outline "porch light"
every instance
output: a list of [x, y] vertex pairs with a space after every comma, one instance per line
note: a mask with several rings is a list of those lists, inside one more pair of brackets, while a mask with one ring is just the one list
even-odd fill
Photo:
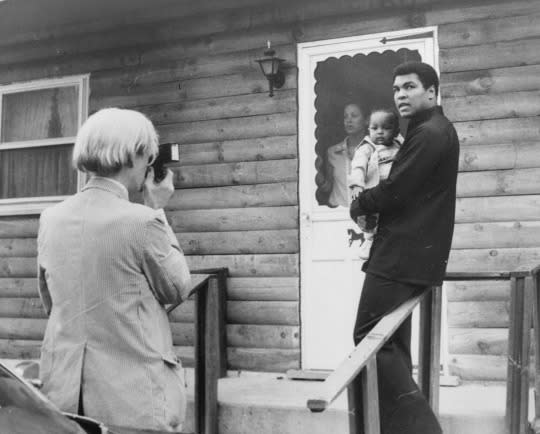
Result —
[[276, 57], [275, 56], [275, 50], [272, 49], [270, 41], [267, 41], [267, 48], [264, 52], [265, 57], [256, 60], [259, 64], [262, 72], [268, 80], [269, 84], [269, 96], [272, 97], [274, 88], [278, 89], [282, 87], [285, 81], [285, 77], [283, 71], [280, 70], [280, 65], [286, 60]]

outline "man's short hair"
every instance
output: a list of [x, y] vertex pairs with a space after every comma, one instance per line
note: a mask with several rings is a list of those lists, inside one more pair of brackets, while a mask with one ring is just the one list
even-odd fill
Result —
[[434, 68], [430, 65], [422, 62], [414, 61], [409, 61], [400, 64], [396, 66], [393, 72], [393, 81], [398, 76], [410, 74], [414, 73], [418, 76], [420, 81], [426, 91], [430, 86], [434, 86], [436, 96], [438, 95], [439, 89], [439, 79], [437, 73]]
[[87, 119], [78, 132], [73, 152], [73, 164], [78, 170], [95, 174], [99, 176], [110, 176], [116, 174], [124, 167], [132, 167], [135, 156], [141, 156], [146, 153], [155, 158], [158, 153], [158, 135], [151, 121], [142, 113], [132, 110], [113, 108], [108, 108], [97, 111]]

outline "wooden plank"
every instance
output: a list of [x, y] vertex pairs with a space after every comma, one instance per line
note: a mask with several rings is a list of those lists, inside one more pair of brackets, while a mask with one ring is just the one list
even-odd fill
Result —
[[224, 140], [231, 140], [252, 138], [269, 137], [279, 135], [289, 135], [297, 133], [297, 129], [296, 116], [294, 112], [264, 115], [230, 119], [203, 121], [164, 125], [157, 128], [162, 142], [194, 143]]
[[529, 270], [540, 264], [540, 248], [536, 247], [534, 248], [522, 248], [474, 249], [452, 250], [449, 259], [448, 271], [476, 272], [480, 271], [493, 272], [524, 270]]
[[176, 188], [184, 188], [215, 187], [244, 184], [261, 184], [276, 183], [296, 181], [298, 176], [297, 161], [296, 159], [259, 161], [213, 164], [192, 166], [172, 167], [173, 175], [173, 181]]
[[509, 282], [501, 280], [493, 281], [479, 281], [475, 282], [467, 281], [462, 281], [444, 282], [444, 288], [446, 292], [448, 302], [460, 302], [493, 301], [508, 301], [509, 299], [510, 289]]
[[0, 278], [0, 297], [36, 297], [38, 294], [37, 278]]
[[0, 238], [0, 258], [5, 257], [35, 257], [37, 254], [37, 243], [36, 239], [32, 238]]
[[249, 370], [258, 371], [277, 372], [282, 373], [290, 369], [298, 369], [300, 365], [300, 349], [273, 349], [251, 348], [228, 348], [228, 363], [229, 369]]
[[190, 122], [205, 120], [225, 119], [258, 115], [291, 112], [296, 111], [296, 89], [288, 89], [276, 93], [273, 98], [262, 98], [260, 94], [252, 94], [229, 97], [215, 98], [178, 103], [162, 104], [144, 107], [143, 111], [152, 121], [156, 125]]
[[299, 297], [299, 279], [296, 277], [281, 277], [259, 278], [248, 277], [246, 278], [229, 278], [227, 284], [229, 300], [244, 301], [298, 301]]
[[[538, 102], [540, 98], [540, 91], [522, 91], [520, 92], [503, 93], [447, 98], [444, 99], [444, 107], [446, 116], [453, 122], [478, 120], [540, 116], [540, 108]], [[478, 107], [483, 107], [479, 111]]]
[[173, 341], [173, 345], [184, 346], [190, 346], [194, 345], [194, 333], [195, 335], [194, 327], [195, 329], [194, 323], [170, 323]]
[[379, 400], [378, 387], [377, 362], [375, 358], [371, 358], [362, 372], [362, 379], [363, 409], [364, 430], [365, 434], [380, 434]]
[[0, 261], [0, 277], [20, 278], [37, 277], [37, 263], [36, 258], [2, 258]]
[[298, 326], [250, 325], [231, 324], [227, 326], [227, 344], [232, 347], [255, 348], [269, 348], [292, 349], [298, 349], [300, 344], [300, 338], [299, 340], [300, 331]]
[[242, 208], [220, 209], [188, 210], [184, 211], [171, 211], [167, 212], [167, 217], [172, 229], [176, 232], [215, 232], [255, 230], [265, 231], [269, 230], [290, 229], [298, 229], [298, 206], [283, 206], [281, 207]]
[[535, 247], [540, 245], [540, 222], [517, 222], [471, 223], [459, 224], [455, 226], [453, 239], [452, 248], [457, 249], [467, 249], [506, 248]]
[[427, 400], [434, 413], [437, 415], [439, 410], [439, 394], [440, 378], [441, 330], [442, 298], [442, 291], [441, 287], [433, 287], [431, 291], [427, 292], [421, 302], [420, 307], [419, 344], [418, 381], [420, 389]]
[[[228, 323], [255, 325], [299, 325], [298, 301], [276, 301], [270, 300], [256, 301], [232, 300], [227, 302], [227, 311]], [[195, 309], [193, 300], [187, 300], [169, 314], [169, 320], [173, 323], [192, 323], [195, 319]], [[11, 316], [14, 316], [13, 309], [9, 310]], [[6, 306], [5, 312], [8, 311]], [[34, 315], [38, 316], [38, 312]]]
[[540, 38], [532, 38], [522, 40], [507, 42], [498, 42], [473, 46], [440, 49], [440, 69], [442, 73], [506, 67], [515, 66], [531, 65], [540, 63]]
[[8, 339], [0, 339], [0, 358], [13, 359], [39, 359], [41, 352], [41, 340], [30, 340]]
[[540, 65], [534, 64], [535, 65], [518, 66], [503, 68], [484, 69], [480, 70], [451, 73], [443, 73], [441, 76], [441, 85], [440, 90], [444, 107], [446, 104], [446, 98], [471, 96], [472, 95], [496, 94], [501, 93], [527, 91], [536, 91], [540, 86]]
[[504, 301], [489, 301], [467, 302], [454, 302], [448, 303], [448, 323], [449, 327], [466, 328], [496, 328], [507, 327], [509, 323], [509, 318], [510, 300]]
[[47, 316], [41, 302], [40, 298], [37, 298], [37, 290], [34, 294], [34, 298], [3, 298], [0, 302], [0, 318], [25, 318], [46, 319]]
[[32, 217], [0, 217], [0, 238], [32, 238], [37, 236], [38, 228], [38, 218]]
[[536, 168], [531, 168], [527, 169], [519, 169], [475, 172], [466, 172], [458, 174], [457, 189], [457, 197], [463, 197], [494, 196], [505, 195], [537, 194], [540, 193], [540, 169]]
[[278, 136], [249, 139], [245, 139], [226, 141], [220, 141], [192, 144], [184, 144], [179, 146], [180, 165], [196, 165], [228, 162], [278, 160], [293, 158], [297, 158], [297, 135], [291, 135], [289, 136]]
[[[275, 253], [299, 253], [298, 230], [271, 230], [249, 231], [225, 232], [212, 232], [182, 233], [176, 235], [185, 254], [194, 254], [198, 255], [211, 254], [252, 254]], [[2, 246], [0, 242], [0, 250]]]
[[477, 121], [463, 122], [456, 122], [454, 125], [457, 131], [461, 144], [466, 146], [471, 145], [506, 143], [513, 143], [517, 140], [522, 141], [536, 141], [540, 133], [540, 117], [529, 117], [527, 118], [515, 118]]
[[[508, 354], [508, 328], [458, 328], [450, 327], [448, 331], [449, 343], [449, 352], [452, 354], [465, 354], [488, 355], [501, 355], [503, 356]], [[532, 344], [531, 351], [533, 351]]]
[[188, 256], [187, 259], [188, 264], [191, 269], [201, 269], [223, 267], [229, 268], [230, 277], [246, 277], [250, 276], [257, 277], [278, 277], [297, 276], [299, 271], [298, 266], [298, 254], [261, 254], [259, 255], [222, 255]]
[[501, 221], [538, 221], [538, 210], [540, 206], [540, 195], [524, 195], [522, 196], [480, 197], [481, 198], [459, 198], [456, 202], [456, 223], [492, 222]]
[[460, 152], [460, 171], [471, 171], [494, 170], [507, 169], [530, 168], [535, 168], [540, 167], [540, 144], [536, 142], [525, 142], [520, 144], [474, 145], [461, 147]]
[[227, 319], [228, 323], [233, 324], [274, 325], [299, 325], [299, 303], [295, 301], [227, 301]]
[[464, 20], [464, 22], [441, 25], [438, 30], [438, 40], [440, 48], [451, 48], [465, 46], [477, 45], [502, 41], [512, 41], [540, 36], [539, 26], [540, 20], [538, 13], [526, 14], [527, 15], [498, 18], [491, 17], [483, 20]]
[[176, 190], [167, 206], [167, 210], [197, 210], [251, 207], [269, 207], [297, 205], [297, 182], [283, 182], [283, 183], [248, 185]]
[[[258, 94], [262, 98], [268, 91], [268, 83], [261, 71], [250, 71], [248, 72], [231, 74], [213, 77], [187, 78], [180, 81], [176, 80], [162, 83], [153, 83], [148, 85], [125, 88], [104, 88], [102, 94], [93, 91], [89, 103], [91, 112], [110, 106], [135, 107], [182, 102], [212, 98], [252, 94]], [[296, 70], [284, 68], [285, 80], [283, 87], [276, 90], [276, 93], [296, 88], [297, 82]]]
[[449, 368], [451, 375], [458, 375], [462, 380], [481, 381], [506, 381], [507, 377], [506, 369], [507, 367], [507, 356], [485, 355], [451, 355], [449, 362]]
[[46, 319], [13, 318], [12, 318], [0, 318], [0, 339], [18, 339], [39, 340], [43, 339], [44, 334], [47, 321]]
[[459, 23], [468, 21], [504, 17], [534, 14], [540, 11], [538, 3], [527, 1], [511, 1], [503, 3], [497, 3], [495, 7], [493, 2], [483, 2], [476, 4], [469, 1], [463, 1], [461, 2], [453, 2], [450, 8], [448, 4], [443, 3], [435, 5], [427, 9], [425, 13], [426, 17], [426, 21], [428, 25], [447, 23]]

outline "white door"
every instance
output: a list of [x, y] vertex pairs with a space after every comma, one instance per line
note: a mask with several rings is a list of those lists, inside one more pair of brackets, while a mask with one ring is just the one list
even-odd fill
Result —
[[301, 285], [302, 367], [306, 369], [333, 369], [353, 349], [352, 332], [357, 306], [363, 281], [362, 262], [358, 257], [358, 241], [350, 242], [350, 230], [359, 232], [348, 216], [348, 207], [329, 207], [327, 200], [329, 174], [326, 168], [327, 149], [344, 138], [342, 117], [343, 107], [347, 102], [360, 101], [368, 111], [375, 107], [392, 107], [392, 69], [404, 60], [421, 60], [432, 65], [437, 69], [436, 28], [424, 28], [397, 32], [392, 32], [349, 38], [298, 44], [299, 86], [299, 136]]

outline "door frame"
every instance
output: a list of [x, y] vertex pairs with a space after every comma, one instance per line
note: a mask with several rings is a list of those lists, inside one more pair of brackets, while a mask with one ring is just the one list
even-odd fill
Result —
[[[309, 295], [309, 281], [312, 258], [310, 250], [310, 235], [309, 230], [311, 225], [313, 185], [315, 174], [314, 170], [315, 116], [315, 93], [314, 88], [315, 82], [314, 71], [318, 61], [330, 57], [340, 57], [355, 51], [359, 52], [371, 46], [374, 40], [385, 38], [391, 39], [381, 46], [390, 48], [403, 44], [403, 39], [396, 41], [390, 41], [395, 38], [404, 38], [412, 40], [425, 39], [426, 51], [433, 54], [433, 66], [439, 74], [439, 63], [438, 30], [437, 26], [426, 27], [376, 33], [343, 38], [322, 40], [297, 44], [298, 90], [298, 127], [299, 201], [300, 261], [300, 318], [301, 368], [306, 366], [306, 319], [308, 315], [305, 300]], [[332, 215], [339, 214], [338, 218], [348, 217], [348, 210], [343, 209], [339, 213], [327, 207], [328, 213], [327, 218], [332, 219]], [[324, 214], [324, 210], [317, 210], [317, 214]], [[432, 36], [426, 36], [431, 32]]]

